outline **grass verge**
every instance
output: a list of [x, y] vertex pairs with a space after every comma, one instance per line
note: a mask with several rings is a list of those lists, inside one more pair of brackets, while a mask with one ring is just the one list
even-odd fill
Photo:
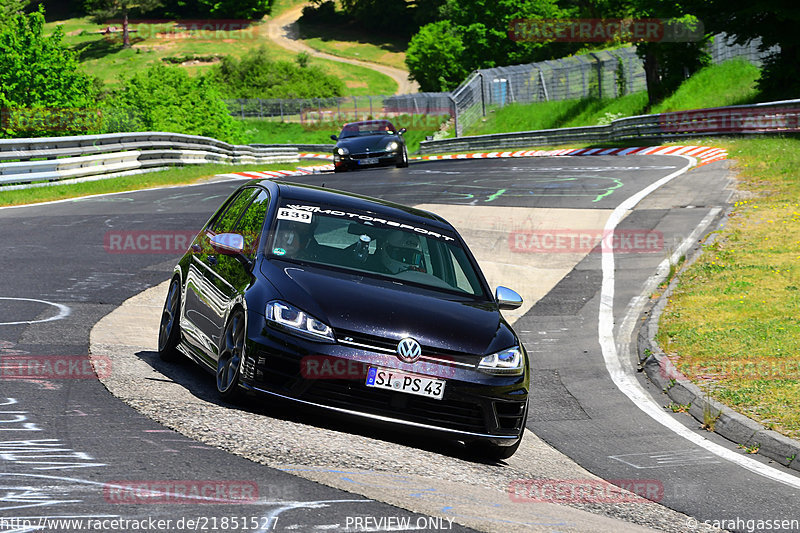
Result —
[[20, 205], [82, 197], [91, 195], [144, 189], [162, 186], [188, 184], [197, 182], [217, 174], [246, 171], [283, 170], [295, 169], [301, 163], [283, 163], [267, 165], [243, 165], [239, 166], [223, 165], [203, 165], [188, 167], [183, 167], [137, 175], [66, 185], [57, 185], [28, 189], [5, 191], [0, 186], [0, 206]]
[[392, 38], [379, 34], [375, 35], [365, 32], [363, 28], [334, 26], [321, 24], [301, 23], [300, 28], [300, 38], [309, 46], [315, 49], [332, 55], [376, 63], [406, 70], [405, 55], [407, 40], [396, 38]]
[[648, 110], [646, 92], [635, 93], [614, 99], [589, 99], [545, 102], [529, 104], [512, 104], [502, 108], [490, 110], [485, 118], [468, 128], [464, 135], [473, 135], [542, 129], [598, 125], [607, 123], [614, 119], [648, 113], [656, 113], [750, 103], [757, 99], [756, 81], [760, 75], [758, 68], [741, 59], [736, 59], [705, 68], [684, 82], [676, 92], [659, 104]]
[[709, 144], [726, 148], [732, 158], [736, 158], [742, 197], [735, 205], [727, 223], [697, 261], [684, 271], [660, 321], [658, 341], [679, 369], [715, 399], [789, 437], [800, 438], [800, 318], [796, 312], [800, 299], [800, 183], [796, 170], [800, 165], [800, 137], [761, 137], [746, 139], [708, 140]]
[[398, 88], [398, 83], [386, 75], [366, 67], [316, 58], [311, 58], [311, 64], [317, 65], [327, 73], [338, 77], [344, 82], [347, 88], [345, 96], [386, 95], [394, 95]]

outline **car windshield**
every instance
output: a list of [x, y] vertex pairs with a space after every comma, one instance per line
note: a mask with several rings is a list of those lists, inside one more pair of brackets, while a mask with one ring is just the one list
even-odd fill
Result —
[[467, 254], [453, 233], [388, 218], [372, 213], [327, 206], [306, 205], [301, 203], [287, 202], [278, 209], [277, 218], [267, 251], [274, 257], [368, 274], [461, 294], [484, 298], [485, 294], [476, 271]]
[[344, 126], [338, 138], [356, 137], [359, 136], [395, 134], [397, 131], [391, 122], [384, 120], [375, 120], [348, 124]]

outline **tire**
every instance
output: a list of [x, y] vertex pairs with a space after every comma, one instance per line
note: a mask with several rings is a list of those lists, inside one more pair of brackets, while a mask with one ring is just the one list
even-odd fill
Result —
[[345, 166], [342, 166], [338, 167], [334, 167], [334, 172], [338, 173], [341, 172], [345, 172], [349, 169]]
[[401, 161], [399, 161], [396, 165], [397, 168], [406, 168], [409, 166], [407, 149], [404, 145]]
[[179, 281], [176, 277], [170, 284], [162, 313], [161, 322], [159, 330], [158, 351], [160, 358], [165, 361], [174, 361], [179, 358], [180, 354], [177, 348], [180, 341], [180, 319], [179, 319], [181, 300], [181, 290]]
[[244, 355], [246, 326], [244, 310], [237, 308], [230, 317], [226, 326], [219, 355], [216, 376], [217, 389], [221, 398], [227, 401], [234, 402], [241, 400], [243, 395], [240, 386], [240, 370], [243, 356]]

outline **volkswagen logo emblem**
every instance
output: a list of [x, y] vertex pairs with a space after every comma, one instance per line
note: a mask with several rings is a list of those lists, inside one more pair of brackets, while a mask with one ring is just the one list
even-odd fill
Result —
[[398, 343], [397, 350], [398, 357], [402, 362], [409, 363], [414, 363], [421, 357], [421, 346], [414, 338], [404, 338]]

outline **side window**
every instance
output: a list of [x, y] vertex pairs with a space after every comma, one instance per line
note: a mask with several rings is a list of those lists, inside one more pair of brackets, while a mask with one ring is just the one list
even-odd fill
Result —
[[251, 257], [255, 255], [257, 251], [260, 237], [269, 203], [269, 194], [262, 190], [258, 194], [241, 217], [238, 225], [236, 231], [244, 236], [246, 254]]
[[224, 212], [216, 220], [212, 227], [212, 231], [217, 234], [233, 232], [235, 228], [240, 216], [253, 197], [258, 193], [259, 189], [250, 187], [242, 190], [228, 205]]

